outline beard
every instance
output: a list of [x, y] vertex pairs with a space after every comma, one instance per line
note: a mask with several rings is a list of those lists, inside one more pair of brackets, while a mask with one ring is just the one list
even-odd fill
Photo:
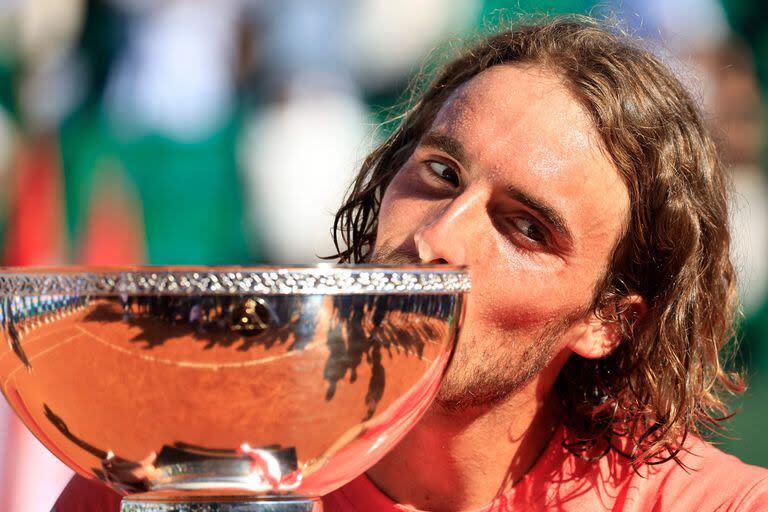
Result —
[[554, 321], [546, 325], [537, 337], [521, 351], [509, 349], [508, 345], [515, 342], [506, 340], [496, 344], [485, 344], [485, 350], [477, 351], [478, 343], [474, 338], [459, 343], [446, 375], [435, 399], [436, 405], [448, 412], [457, 412], [494, 405], [504, 401], [526, 385], [543, 369], [550, 363], [556, 353], [555, 348], [565, 332], [575, 319], [576, 313], [565, 318]]
[[[513, 395], [533, 379], [554, 357], [558, 343], [571, 325], [587, 313], [587, 308], [578, 308], [544, 325], [537, 336], [522, 350], [510, 350], [509, 345], [515, 341], [504, 340], [497, 344], [486, 343], [484, 350], [478, 352], [478, 341], [473, 338], [458, 343], [453, 357], [435, 400], [435, 405], [448, 412], [458, 412], [481, 407], [487, 407], [501, 402]], [[369, 262], [374, 264], [407, 265], [422, 263], [419, 257], [406, 251], [383, 244], [369, 257]]]

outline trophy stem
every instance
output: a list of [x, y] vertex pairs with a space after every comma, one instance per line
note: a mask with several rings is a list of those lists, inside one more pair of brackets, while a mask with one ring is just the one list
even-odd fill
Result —
[[262, 498], [248, 497], [238, 498], [219, 496], [214, 496], [203, 498], [181, 500], [144, 498], [135, 495], [123, 498], [121, 504], [121, 512], [322, 512], [322, 505], [320, 500], [306, 497], [266, 497]]

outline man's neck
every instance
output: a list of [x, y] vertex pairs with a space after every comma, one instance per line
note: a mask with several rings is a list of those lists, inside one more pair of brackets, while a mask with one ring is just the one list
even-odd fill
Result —
[[386, 494], [399, 503], [410, 505], [423, 510], [450, 512], [476, 508], [489, 504], [495, 497], [509, 489], [528, 472], [547, 446], [560, 420], [556, 402], [535, 392], [537, 382], [532, 382], [506, 401], [481, 410], [450, 412], [435, 405], [412, 431], [381, 461], [368, 471], [368, 476]]

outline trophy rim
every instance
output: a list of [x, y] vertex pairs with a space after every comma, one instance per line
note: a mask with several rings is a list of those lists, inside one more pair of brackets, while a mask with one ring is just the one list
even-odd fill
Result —
[[387, 295], [468, 293], [471, 286], [467, 267], [452, 265], [389, 265], [367, 264], [363, 265], [321, 263], [312, 265], [198, 266], [70, 266], [46, 267], [0, 267], [0, 297], [31, 297], [65, 295], [109, 296], [120, 295], [352, 295], [366, 294]]

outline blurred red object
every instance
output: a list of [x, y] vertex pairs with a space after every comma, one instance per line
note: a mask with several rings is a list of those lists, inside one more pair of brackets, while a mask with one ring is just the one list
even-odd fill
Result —
[[95, 180], [87, 225], [79, 254], [79, 263], [87, 265], [137, 265], [145, 262], [145, 240], [140, 202], [137, 194], [117, 168], [110, 168]]
[[8, 232], [5, 250], [5, 264], [15, 266], [48, 266], [62, 263], [64, 254], [64, 199], [58, 147], [51, 137], [39, 137], [23, 141], [18, 150], [12, 176], [12, 185]]

